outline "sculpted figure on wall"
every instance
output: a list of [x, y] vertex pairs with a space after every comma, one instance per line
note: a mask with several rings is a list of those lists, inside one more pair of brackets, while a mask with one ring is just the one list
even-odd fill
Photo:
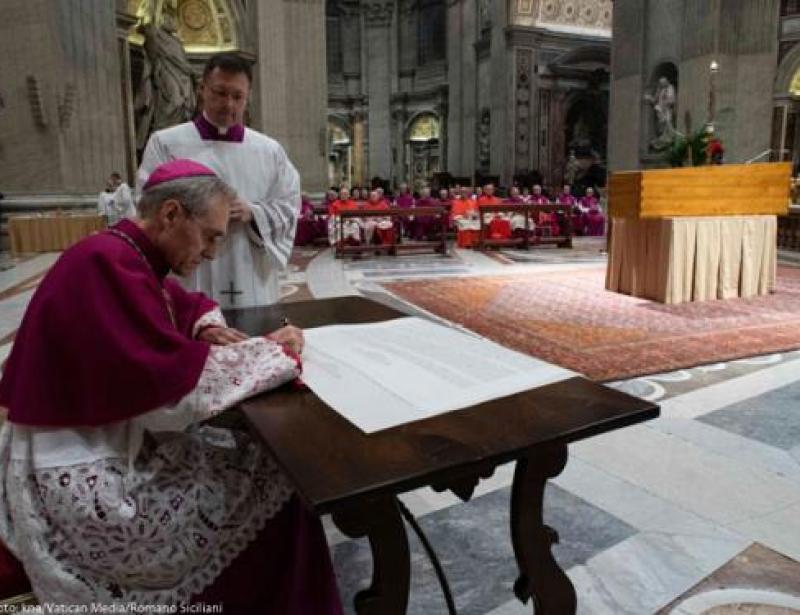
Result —
[[667, 78], [662, 76], [659, 80], [654, 94], [646, 94], [644, 99], [653, 106], [656, 122], [656, 136], [650, 143], [651, 149], [656, 150], [662, 150], [669, 146], [673, 141], [675, 137], [674, 111], [676, 100], [676, 94], [675, 87], [671, 84]]
[[175, 32], [174, 26], [170, 19], [166, 19], [159, 27], [152, 22], [140, 26], [139, 30], [144, 36], [145, 63], [144, 70], [134, 103], [137, 126], [137, 148], [142, 149], [146, 143], [149, 134], [159, 129], [175, 125], [191, 119], [196, 106], [195, 79], [193, 71], [182, 45]]

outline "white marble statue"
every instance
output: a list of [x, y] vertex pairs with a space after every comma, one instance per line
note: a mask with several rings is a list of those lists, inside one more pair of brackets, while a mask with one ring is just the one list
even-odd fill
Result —
[[653, 106], [653, 110], [656, 116], [657, 126], [657, 132], [656, 136], [650, 143], [651, 148], [655, 150], [660, 150], [665, 148], [673, 142], [675, 135], [674, 112], [676, 101], [676, 93], [675, 88], [666, 77], [660, 77], [654, 94], [646, 94], [644, 99]]

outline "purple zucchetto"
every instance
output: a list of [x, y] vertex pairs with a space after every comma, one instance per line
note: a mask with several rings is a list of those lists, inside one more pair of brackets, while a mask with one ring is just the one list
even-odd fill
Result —
[[216, 177], [217, 175], [213, 170], [197, 162], [187, 159], [176, 159], [162, 164], [155, 168], [144, 185], [142, 190], [146, 190], [162, 183], [182, 178], [208, 176]]

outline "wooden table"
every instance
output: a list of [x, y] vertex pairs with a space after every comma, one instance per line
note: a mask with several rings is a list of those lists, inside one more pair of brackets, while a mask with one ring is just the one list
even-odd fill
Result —
[[8, 216], [8, 232], [11, 243], [11, 252], [15, 254], [56, 251], [62, 251], [89, 234], [101, 230], [106, 227], [106, 221], [104, 216], [93, 214], [82, 215], [60, 214], [54, 214], [35, 216], [26, 215]]
[[347, 219], [375, 217], [380, 218], [391, 218], [397, 228], [396, 221], [401, 218], [409, 218], [413, 216], [437, 216], [440, 220], [441, 230], [439, 239], [432, 241], [419, 241], [402, 243], [399, 231], [395, 233], [395, 242], [388, 244], [365, 245], [351, 246], [339, 241], [335, 248], [335, 257], [339, 258], [347, 254], [360, 254], [366, 250], [379, 251], [384, 251], [391, 255], [395, 255], [403, 251], [414, 251], [427, 250], [446, 255], [447, 251], [448, 208], [444, 206], [431, 206], [425, 207], [378, 209], [347, 210], [339, 213], [336, 220], [338, 237], [342, 238], [344, 234], [343, 226]]
[[[513, 591], [523, 603], [532, 597], [538, 614], [567, 615], [576, 611], [576, 597], [573, 585], [551, 555], [551, 546], [558, 541], [558, 534], [542, 522], [543, 498], [546, 480], [559, 474], [567, 462], [567, 443], [657, 417], [658, 406], [578, 377], [479, 405], [366, 435], [311, 393], [281, 389], [254, 398], [243, 404], [244, 412], [307, 503], [319, 514], [331, 513], [335, 523], [348, 537], [369, 537], [374, 564], [371, 586], [355, 596], [356, 611], [362, 615], [390, 615], [406, 613], [410, 574], [409, 547], [396, 496], [427, 485], [439, 491], [449, 489], [467, 502], [479, 480], [490, 476], [498, 465], [516, 460], [511, 499], [511, 536], [519, 573]], [[358, 296], [228, 311], [229, 325], [254, 334], [277, 328], [284, 315], [303, 328], [327, 324], [374, 322], [405, 316], [399, 312]]]

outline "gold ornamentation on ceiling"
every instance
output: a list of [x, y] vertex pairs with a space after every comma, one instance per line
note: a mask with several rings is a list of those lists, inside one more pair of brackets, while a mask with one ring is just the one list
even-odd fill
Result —
[[[128, 0], [128, 12], [138, 18], [137, 25], [154, 21], [159, 25], [175, 29], [177, 35], [187, 52], [211, 52], [238, 49], [238, 44], [232, 11], [227, 0]], [[131, 43], [141, 45], [143, 40], [134, 26], [129, 37]]]

